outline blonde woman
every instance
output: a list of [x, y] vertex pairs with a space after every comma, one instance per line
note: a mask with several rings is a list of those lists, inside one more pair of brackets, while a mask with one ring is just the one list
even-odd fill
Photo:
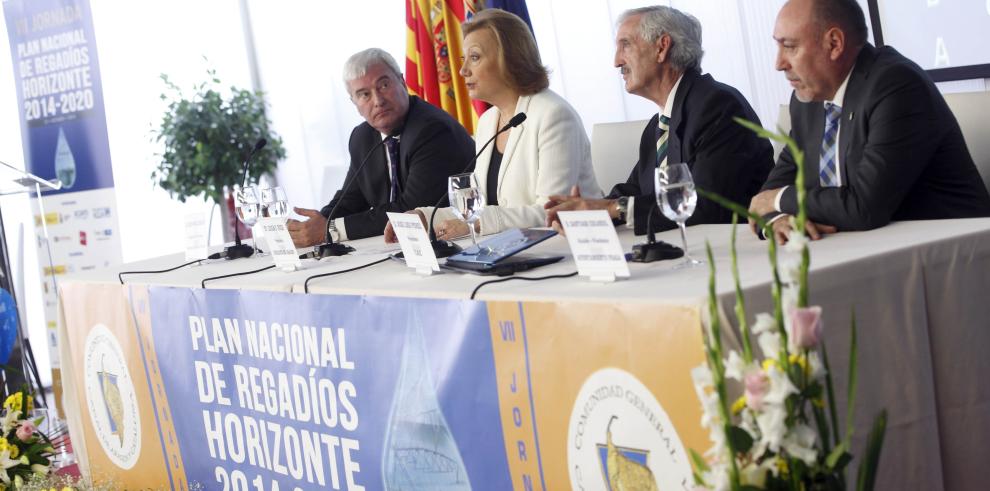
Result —
[[[566, 194], [577, 185], [582, 195], [603, 196], [592, 169], [589, 141], [578, 113], [561, 97], [548, 89], [549, 81], [530, 29], [519, 17], [499, 9], [485, 9], [464, 24], [464, 63], [459, 73], [465, 80], [470, 97], [492, 105], [480, 118], [474, 141], [478, 150], [517, 113], [527, 113], [526, 121], [501, 135], [479, 157], [474, 170], [487, 203], [480, 220], [475, 223], [477, 233], [490, 234], [517, 227], [540, 227], [546, 225], [544, 205], [551, 195]], [[433, 224], [439, 239], [449, 239], [468, 235], [468, 226], [449, 208], [438, 210]], [[433, 207], [416, 208], [425, 220], [432, 215]], [[386, 230], [386, 241], [395, 241], [394, 234]]]

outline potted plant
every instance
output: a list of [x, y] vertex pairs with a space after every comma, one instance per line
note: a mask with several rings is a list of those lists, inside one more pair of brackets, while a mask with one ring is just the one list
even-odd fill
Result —
[[271, 128], [271, 123], [266, 114], [263, 94], [259, 91], [250, 91], [231, 86], [227, 92], [221, 91], [221, 83], [213, 69], [208, 69], [208, 81], [194, 85], [194, 94], [187, 98], [179, 87], [170, 81], [166, 74], [160, 76], [168, 90], [159, 97], [169, 105], [158, 128], [154, 131], [155, 141], [164, 145], [160, 163], [151, 176], [154, 182], [180, 201], [193, 196], [202, 196], [222, 205], [222, 218], [225, 241], [232, 233], [233, 202], [225, 193], [225, 189], [242, 182], [243, 163], [257, 142], [262, 139], [268, 140], [265, 149], [252, 157], [247, 169], [248, 181], [254, 183], [262, 174], [271, 173], [286, 154], [281, 140]]

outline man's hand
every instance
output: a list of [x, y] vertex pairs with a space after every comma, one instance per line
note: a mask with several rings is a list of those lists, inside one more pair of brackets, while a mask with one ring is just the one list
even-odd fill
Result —
[[[749, 208], [750, 212], [758, 216], [763, 217], [772, 212], [776, 211], [775, 204], [776, 197], [781, 188], [766, 190], [759, 193], [752, 198]], [[752, 218], [748, 218], [748, 222], [753, 233], [757, 234], [756, 223]], [[788, 221], [783, 218], [778, 221]]]
[[[390, 244], [398, 242], [397, 236], [392, 225], [390, 221], [389, 220], [384, 231], [384, 237], [385, 243]], [[404, 213], [411, 214], [415, 214], [419, 215], [421, 221], [426, 229], [428, 234], [429, 229], [426, 225], [426, 219], [425, 215], [422, 211], [418, 210], [411, 210]]]
[[[772, 230], [773, 240], [776, 240], [778, 244], [783, 245], [788, 242], [789, 236], [793, 229], [792, 224], [791, 216], [785, 215], [771, 224]], [[806, 219], [805, 228], [805, 232], [811, 240], [819, 240], [826, 234], [831, 234], [837, 232], [837, 228], [830, 225], [818, 224]]]
[[558, 212], [563, 211], [586, 210], [606, 209], [612, 214], [611, 206], [616, 200], [604, 199], [587, 199], [581, 198], [578, 186], [574, 185], [569, 196], [557, 195], [550, 196], [549, 201], [543, 206], [547, 211], [546, 224], [562, 235], [564, 235], [564, 231], [559, 221]]
[[299, 221], [292, 219], [287, 220], [287, 228], [295, 246], [299, 248], [313, 246], [322, 243], [325, 239], [328, 225], [328, 221], [316, 210], [295, 207], [294, 212], [299, 215], [307, 217], [307, 221]]

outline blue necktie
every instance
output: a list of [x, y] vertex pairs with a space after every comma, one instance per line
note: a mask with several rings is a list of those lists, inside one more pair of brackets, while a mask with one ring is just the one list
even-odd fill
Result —
[[661, 114], [658, 121], [657, 136], [657, 166], [660, 167], [666, 165], [668, 135], [669, 129], [669, 118], [666, 116]]
[[386, 138], [385, 143], [388, 152], [390, 169], [390, 202], [395, 202], [399, 196], [400, 192], [399, 179], [399, 141], [397, 137], [390, 136]]
[[839, 122], [842, 110], [840, 106], [832, 103], [825, 103], [825, 128], [820, 155], [820, 170], [819, 174], [821, 187], [838, 187], [840, 184], [837, 172], [837, 137], [839, 129]]

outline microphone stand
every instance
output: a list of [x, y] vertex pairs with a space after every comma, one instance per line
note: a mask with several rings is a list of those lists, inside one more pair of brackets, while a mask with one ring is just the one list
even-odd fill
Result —
[[[443, 240], [438, 240], [433, 224], [437, 211], [445, 199], [449, 199], [447, 195], [443, 195], [436, 203], [427, 223], [427, 227], [432, 248], [437, 258], [446, 258], [462, 251], [461, 247], [451, 241]], [[464, 167], [460, 173], [468, 172], [481, 154], [499, 135], [517, 126], [526, 120], [526, 113], [518, 113], [509, 120], [509, 122], [495, 133], [468, 162]], [[470, 224], [467, 226], [474, 226]]]
[[310, 254], [316, 257], [321, 258], [346, 255], [354, 251], [354, 247], [338, 242], [334, 242], [330, 233], [329, 224], [333, 219], [334, 213], [340, 205], [343, 199], [369, 160], [371, 155], [384, 144], [387, 138], [396, 136], [397, 130], [376, 144], [365, 155], [350, 181], [345, 183], [340, 193], [337, 202], [328, 214], [327, 220], [328, 220], [325, 236], [325, 242], [315, 247], [313, 253], [302, 255], [310, 258]]
[[652, 220], [654, 211], [660, 206], [654, 201], [647, 216], [647, 242], [642, 244], [637, 244], [633, 246], [632, 255], [632, 261], [637, 262], [651, 262], [682, 257], [685, 254], [683, 250], [664, 241], [657, 241], [652, 226]]
[[[249, 257], [254, 254], [254, 248], [246, 244], [243, 244], [239, 235], [239, 226], [235, 221], [234, 225], [235, 241], [234, 245], [226, 247], [220, 256], [229, 260]], [[254, 147], [245, 160], [244, 159], [243, 168], [242, 188], [246, 187], [247, 181], [248, 165], [252, 157], [259, 151], [266, 146], [267, 140], [263, 138], [258, 140]]]

